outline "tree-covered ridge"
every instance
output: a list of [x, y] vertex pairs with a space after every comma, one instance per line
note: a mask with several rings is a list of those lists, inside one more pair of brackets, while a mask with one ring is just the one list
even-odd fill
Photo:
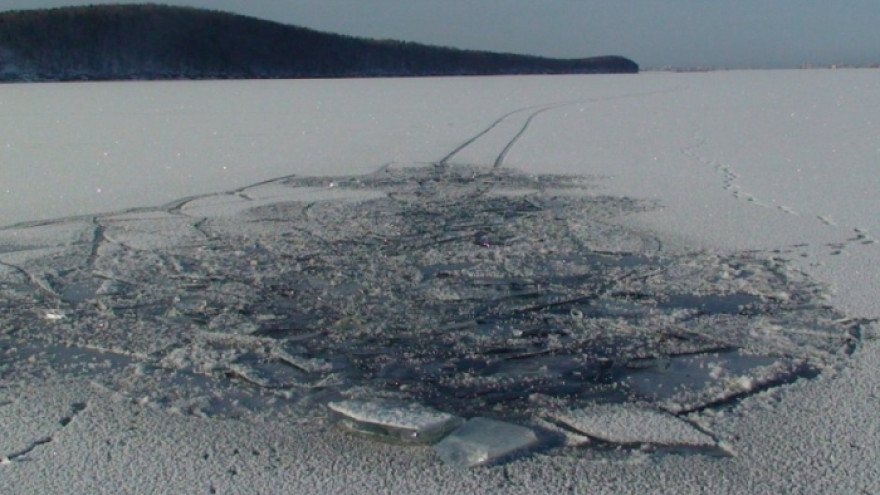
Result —
[[509, 54], [459, 50], [398, 41], [370, 40], [325, 33], [229, 13], [192, 8], [146, 4], [77, 7], [0, 12], [0, 80], [81, 80], [336, 77], [569, 73], [603, 73], [638, 72], [638, 66], [630, 60], [616, 56], [565, 60]]

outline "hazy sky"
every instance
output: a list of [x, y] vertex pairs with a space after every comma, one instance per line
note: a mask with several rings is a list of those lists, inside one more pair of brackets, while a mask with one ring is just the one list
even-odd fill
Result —
[[[225, 10], [326, 31], [377, 38], [389, 38], [464, 48], [524, 53], [558, 57], [578, 57], [611, 54], [629, 56], [645, 68], [705, 66], [739, 68], [793, 67], [806, 63], [823, 64], [836, 63], [855, 64], [880, 63], [880, 0], [163, 0], [155, 2]], [[91, 3], [144, 3], [128, 0], [0, 0], [0, 10], [34, 8]]]

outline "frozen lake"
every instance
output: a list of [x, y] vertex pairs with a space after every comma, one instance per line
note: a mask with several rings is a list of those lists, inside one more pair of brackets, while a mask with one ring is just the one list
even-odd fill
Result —
[[[874, 451], [879, 444], [857, 419], [870, 413], [879, 351], [873, 341], [880, 281], [876, 118], [878, 71], [852, 70], [384, 80], [57, 84], [0, 86], [0, 106], [5, 111], [0, 144], [0, 286], [4, 301], [0, 342], [0, 416], [25, 426], [30, 420], [14, 413], [41, 401], [30, 392], [72, 383], [76, 402], [63, 407], [62, 429], [47, 435], [40, 422], [0, 446], [0, 458], [15, 480], [31, 479], [48, 442], [73, 457], [78, 447], [62, 440], [72, 420], [88, 422], [90, 407], [116, 397], [170, 418], [203, 418], [280, 432], [292, 420], [320, 437], [334, 423], [357, 433], [345, 442], [364, 452], [386, 448], [363, 438], [379, 436], [403, 444], [441, 442], [434, 447], [396, 447], [383, 456], [416, 455], [408, 468], [384, 475], [395, 487], [410, 487], [425, 464], [495, 465], [473, 474], [444, 485], [420, 487], [427, 492], [485, 489], [510, 461], [553, 486], [587, 489], [607, 462], [604, 487], [616, 493], [615, 475], [637, 486], [694, 491], [699, 485], [741, 491], [761, 483], [770, 492], [793, 481], [778, 472], [818, 472], [824, 487], [875, 488], [880, 476], [843, 443]], [[366, 456], [346, 461], [356, 473], [364, 462], [380, 473], [392, 467]], [[290, 472], [259, 480], [267, 490], [291, 484]], [[839, 471], [839, 458], [861, 467], [858, 476]], [[582, 474], [557, 479], [547, 473], [574, 467]], [[184, 467], [191, 461], [173, 450], [164, 453]], [[182, 475], [173, 486], [192, 487], [192, 475]], [[662, 483], [650, 473], [660, 468], [671, 480]], [[529, 491], [521, 479], [505, 489]], [[235, 489], [240, 479], [212, 485]], [[158, 437], [175, 435], [174, 421]], [[233, 431], [220, 442], [239, 442]]]

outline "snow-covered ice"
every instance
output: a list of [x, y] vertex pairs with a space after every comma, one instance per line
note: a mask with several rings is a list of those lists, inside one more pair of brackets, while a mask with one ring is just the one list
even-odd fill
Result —
[[591, 437], [618, 444], [650, 444], [699, 446], [708, 447], [715, 446], [715, 439], [694, 426], [673, 415], [656, 410], [629, 404], [600, 404], [576, 410], [564, 411], [555, 414], [553, 418]]
[[[22, 118], [1, 122], [0, 231], [0, 417], [22, 434], [3, 444], [0, 485], [6, 492], [98, 491], [100, 478], [135, 491], [162, 481], [170, 491], [303, 491], [319, 486], [340, 493], [371, 485], [379, 492], [477, 492], [594, 491], [598, 493], [682, 492], [877, 491], [880, 475], [870, 461], [880, 444], [868, 419], [876, 408], [878, 267], [875, 121], [877, 71], [768, 71], [634, 76], [34, 85], [0, 87], [0, 107]], [[429, 448], [388, 446], [328, 429], [327, 406], [347, 397], [403, 403], [465, 417], [492, 417], [536, 434], [526, 456], [501, 456], [506, 465], [452, 474]], [[555, 442], [559, 427], [614, 443], [721, 445], [730, 456], [674, 455], [606, 457], [589, 442]], [[610, 420], [637, 415], [639, 429]], [[30, 422], [25, 411], [48, 411]]]

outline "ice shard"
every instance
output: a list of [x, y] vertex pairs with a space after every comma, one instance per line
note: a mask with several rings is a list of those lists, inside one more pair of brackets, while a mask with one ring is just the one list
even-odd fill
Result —
[[631, 404], [602, 404], [579, 409], [570, 410], [553, 414], [552, 418], [558, 422], [594, 438], [609, 442], [627, 445], [648, 444], [679, 446], [713, 447], [717, 443], [711, 436], [701, 431], [691, 424], [677, 417], [662, 411]]
[[438, 443], [434, 447], [442, 459], [449, 464], [465, 467], [470, 467], [488, 464], [511, 455], [516, 452], [527, 449], [537, 444], [538, 439], [534, 432], [529, 428], [500, 421], [480, 417], [472, 419]]
[[438, 411], [421, 404], [382, 399], [374, 400], [348, 400], [336, 402], [331, 402], [327, 405], [333, 413], [338, 424], [351, 431], [376, 437], [390, 442], [414, 445], [419, 444], [432, 444], [463, 423], [462, 419], [454, 415]]

